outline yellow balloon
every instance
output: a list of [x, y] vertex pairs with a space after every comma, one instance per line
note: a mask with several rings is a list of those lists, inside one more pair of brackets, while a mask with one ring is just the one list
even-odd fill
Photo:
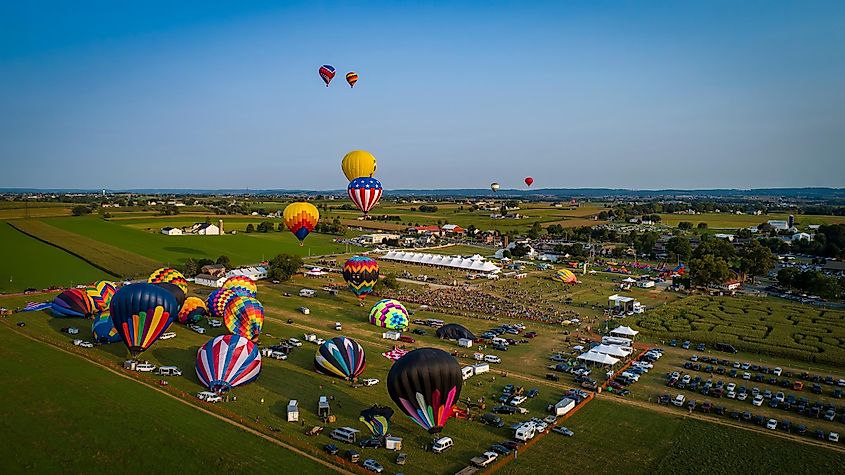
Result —
[[349, 181], [353, 180], [360, 177], [372, 177], [375, 173], [377, 165], [376, 159], [371, 153], [361, 150], [356, 150], [346, 154], [343, 158], [342, 163], [342, 168], [343, 172]]
[[319, 220], [319, 211], [315, 206], [307, 202], [295, 202], [288, 205], [283, 212], [283, 219], [287, 227], [299, 240], [301, 245], [306, 236], [315, 228]]

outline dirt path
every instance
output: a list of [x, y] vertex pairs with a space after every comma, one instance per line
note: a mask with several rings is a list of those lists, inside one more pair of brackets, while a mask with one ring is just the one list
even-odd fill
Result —
[[154, 385], [132, 377], [119, 371], [75, 353], [50, 342], [38, 339], [20, 331], [13, 327], [6, 326], [19, 335], [33, 341], [48, 345], [58, 350], [104, 369], [116, 375], [154, 390], [172, 399], [242, 430], [295, 453], [301, 456], [320, 464], [337, 473], [350, 474], [356, 473], [335, 465], [261, 432], [209, 410], [198, 406], [182, 399]]

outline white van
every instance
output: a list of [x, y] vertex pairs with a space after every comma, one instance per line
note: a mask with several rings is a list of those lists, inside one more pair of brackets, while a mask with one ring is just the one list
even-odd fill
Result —
[[175, 366], [163, 366], [158, 368], [158, 374], [164, 376], [181, 376], [182, 374], [181, 370]]
[[438, 439], [433, 443], [432, 448], [432, 452], [438, 454], [450, 448], [454, 445], [453, 440], [449, 437], [443, 437]]
[[533, 438], [536, 434], [536, 428], [533, 422], [526, 422], [516, 428], [514, 438], [524, 442], [529, 440]]
[[199, 399], [211, 403], [216, 403], [222, 401], [222, 397], [217, 394], [213, 392], [207, 391], [203, 391], [196, 394]]
[[305, 297], [310, 298], [316, 296], [317, 291], [310, 289], [302, 289], [298, 292], [300, 297]]
[[144, 363], [139, 363], [135, 365], [134, 369], [139, 372], [151, 372], [155, 370], [156, 366], [148, 362], [142, 362]]
[[176, 337], [176, 333], [174, 332], [164, 332], [159, 338], [160, 340], [164, 340], [171, 339]]
[[485, 355], [484, 357], [484, 361], [488, 363], [492, 363], [497, 364], [501, 363], [501, 359], [499, 356], [495, 355]]
[[508, 344], [507, 340], [499, 337], [494, 337], [491, 341], [492, 344], [497, 344], [505, 346], [508, 346]]
[[348, 443], [356, 443], [357, 434], [361, 431], [350, 427], [342, 427], [334, 430], [330, 433], [330, 438], [343, 442]]

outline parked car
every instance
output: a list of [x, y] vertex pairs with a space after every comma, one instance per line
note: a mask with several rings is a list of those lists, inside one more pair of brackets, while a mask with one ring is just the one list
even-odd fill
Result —
[[574, 436], [574, 432], [569, 429], [563, 426], [559, 426], [554, 428], [551, 431], [561, 434], [565, 436], [570, 437]]
[[483, 424], [490, 425], [494, 427], [500, 428], [504, 426], [504, 423], [500, 417], [494, 414], [490, 413], [484, 413], [479, 419]]
[[326, 444], [323, 448], [324, 451], [330, 455], [337, 455], [339, 451], [338, 447], [336, 445], [332, 444]]

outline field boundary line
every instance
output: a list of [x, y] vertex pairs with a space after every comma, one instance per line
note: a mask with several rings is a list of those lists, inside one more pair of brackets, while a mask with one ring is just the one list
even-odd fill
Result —
[[38, 241], [60, 250], [82, 260], [83, 261], [117, 279], [122, 277], [101, 265], [92, 261], [87, 258], [76, 253], [57, 244], [44, 239], [38, 236], [25, 231], [11, 223], [7, 221], [7, 224], [15, 230], [25, 235]]
[[30, 340], [44, 344], [106, 370], [121, 377], [149, 388], [194, 409], [233, 426], [243, 431], [262, 438], [269, 442], [298, 454], [331, 469], [337, 473], [350, 474], [356, 473], [337, 465], [332, 464], [305, 451], [287, 443], [263, 433], [257, 430], [180, 398], [173, 394], [145, 381], [132, 377], [106, 365], [100, 363], [85, 356], [68, 350], [52, 342], [39, 339], [25, 333], [21, 332], [9, 325], [5, 325], [13, 332]]

